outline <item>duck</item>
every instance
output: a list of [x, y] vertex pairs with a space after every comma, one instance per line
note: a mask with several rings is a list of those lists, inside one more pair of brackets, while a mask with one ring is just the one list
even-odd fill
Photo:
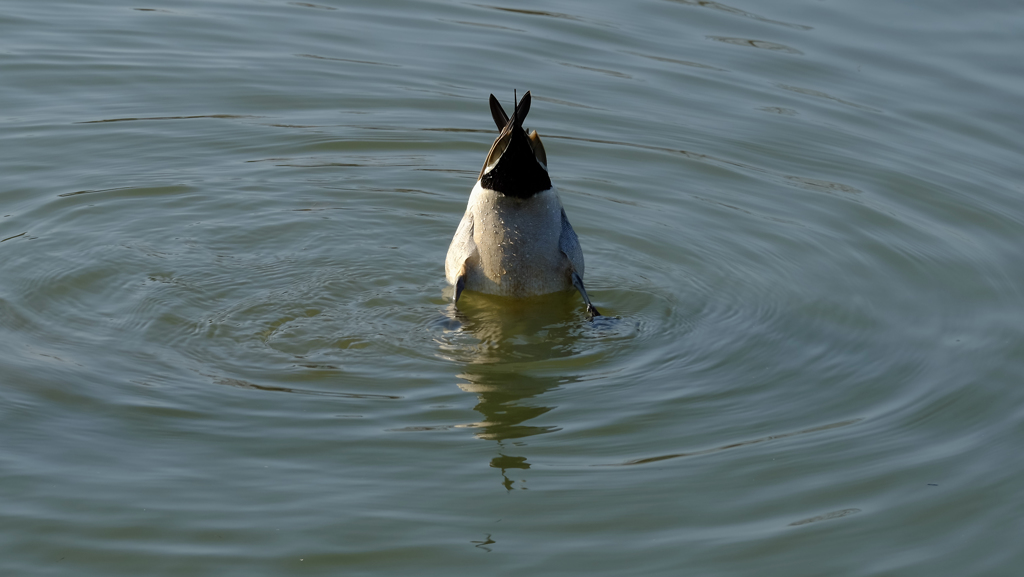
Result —
[[592, 303], [583, 284], [584, 258], [578, 237], [568, 219], [557, 190], [550, 180], [545, 149], [536, 130], [529, 132], [522, 127], [533, 100], [528, 90], [514, 107], [511, 118], [492, 93], [489, 100], [490, 111], [499, 133], [491, 146], [468, 200], [467, 208], [452, 239], [445, 261], [446, 280], [454, 287], [453, 303], [457, 303], [464, 291], [521, 298], [575, 289], [579, 292], [591, 318], [601, 315]]

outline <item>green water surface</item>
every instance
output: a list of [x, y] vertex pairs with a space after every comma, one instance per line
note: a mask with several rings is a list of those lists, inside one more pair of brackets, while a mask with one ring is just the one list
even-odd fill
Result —
[[[1024, 568], [1024, 386], [1024, 74], [1024, 7], [1012, 3], [755, 1], [526, 2], [205, 0], [73, 1], [4, 0], [0, 13], [0, 574], [51, 576], [506, 575], [1015, 576]], [[527, 124], [543, 137], [552, 176], [585, 252], [588, 292], [606, 318], [589, 323], [579, 296], [568, 292], [520, 302], [467, 294], [454, 310], [444, 282], [443, 258], [495, 132], [486, 101], [493, 92], [508, 106], [515, 89], [535, 96]]]

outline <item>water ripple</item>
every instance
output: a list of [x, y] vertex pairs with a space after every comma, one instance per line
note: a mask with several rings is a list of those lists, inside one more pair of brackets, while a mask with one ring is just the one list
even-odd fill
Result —
[[814, 29], [810, 26], [791, 23], [770, 19], [718, 2], [711, 0], [669, 0], [669, 1], [696, 7], [708, 8], [751, 19], [761, 22], [783, 26], [800, 30], [809, 30]]
[[625, 53], [653, 60], [677, 64], [690, 67], [723, 72], [727, 72], [727, 70], [709, 65], [686, 60], [657, 56], [630, 51], [624, 51]]
[[861, 509], [855, 508], [850, 508], [831, 512], [821, 515], [796, 521], [789, 524], [789, 526], [797, 526], [824, 521], [840, 518], [861, 512]]
[[565, 13], [546, 11], [515, 8], [481, 4], [472, 4], [473, 6], [506, 12], [534, 16], [542, 16], [552, 18], [579, 21], [584, 21], [585, 19]]
[[705, 455], [780, 439], [824, 431], [852, 425], [864, 419], [856, 418], [835, 423], [814, 427], [793, 432], [771, 435], [754, 439], [736, 442], [708, 449], [677, 453], [629, 460], [624, 462], [597, 466], [619, 466], [642, 465], [672, 459]]
[[882, 113], [882, 111], [871, 107], [844, 100], [821, 91], [779, 83], [776, 83], [777, 87], [788, 91], [833, 101], [848, 106], [876, 113]]
[[321, 60], [347, 62], [352, 63], [372, 65], [394, 67], [401, 67], [401, 65], [381, 62], [350, 59], [335, 57], [328, 57], [310, 54], [295, 54], [296, 57], [300, 57]]
[[633, 77], [627, 74], [612, 70], [587, 66], [565, 62], [556, 62], [563, 66], [572, 67], [580, 69], [599, 73], [619, 78], [628, 79], [632, 79]]
[[146, 117], [130, 117], [77, 122], [74, 124], [88, 124], [107, 123], [137, 121], [153, 121], [176, 120], [184, 120], [208, 118], [215, 119], [232, 119], [257, 118], [257, 116], [245, 115], [219, 114], [214, 114], [210, 115], [174, 116]]
[[798, 55], [804, 55], [801, 51], [782, 44], [768, 41], [742, 38], [717, 36], [707, 36], [708, 39], [740, 46], [748, 46], [760, 49]]

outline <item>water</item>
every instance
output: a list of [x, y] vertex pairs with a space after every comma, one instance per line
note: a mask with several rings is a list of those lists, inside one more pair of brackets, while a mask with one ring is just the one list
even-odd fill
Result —
[[[0, 16], [0, 448], [0, 569], [10, 575], [908, 575], [1018, 575], [1022, 566], [1024, 375], [1022, 77], [1024, 9], [1005, 3], [664, 1], [539, 3], [203, 1], [119, 3], [7, 0]], [[514, 88], [535, 95], [528, 123], [543, 137], [553, 177], [587, 257], [587, 288], [606, 318], [590, 324], [578, 296], [565, 293], [519, 303], [469, 294], [454, 311], [443, 280], [443, 257], [494, 133], [485, 98], [493, 91], [509, 108]]]

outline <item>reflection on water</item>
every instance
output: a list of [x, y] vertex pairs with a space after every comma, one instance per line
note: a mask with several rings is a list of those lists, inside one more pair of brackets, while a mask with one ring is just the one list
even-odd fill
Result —
[[483, 420], [463, 426], [480, 429], [475, 433], [476, 438], [499, 441], [517, 439], [559, 430], [557, 426], [534, 426], [522, 424], [550, 411], [552, 407], [520, 404], [520, 401], [536, 397], [560, 385], [560, 379], [555, 377], [535, 377], [513, 370], [509, 371], [466, 372], [458, 376], [465, 381], [458, 384], [459, 388], [467, 392], [476, 394], [479, 401], [474, 409], [483, 415]]
[[530, 469], [527, 457], [511, 454], [519, 451], [525, 445], [520, 442], [506, 443], [505, 441], [519, 439], [560, 430], [557, 425], [531, 425], [525, 423], [550, 411], [553, 407], [523, 401], [537, 397], [568, 380], [555, 377], [536, 377], [525, 374], [513, 368], [503, 369], [501, 365], [485, 365], [489, 370], [470, 372], [474, 367], [467, 367], [467, 372], [458, 375], [464, 382], [457, 383], [460, 389], [477, 395], [478, 403], [473, 408], [483, 416], [480, 421], [461, 426], [476, 429], [475, 436], [480, 439], [497, 441], [497, 455], [491, 459], [490, 466], [501, 470], [504, 485], [507, 490], [513, 489], [513, 481], [509, 479], [507, 472], [513, 469]]
[[453, 305], [448, 308], [442, 321], [445, 331], [437, 339], [444, 357], [454, 361], [465, 363], [474, 369], [465, 371], [469, 375], [479, 372], [479, 366], [496, 364], [505, 365], [511, 362], [538, 361], [572, 355], [575, 330], [586, 321], [584, 305], [575, 290], [524, 299], [515, 299], [479, 294], [468, 294], [461, 299], [458, 308]]
[[457, 310], [453, 305], [446, 310], [445, 333], [438, 340], [447, 357], [463, 363], [465, 368], [459, 375], [459, 389], [477, 396], [478, 402], [474, 408], [483, 417], [478, 421], [460, 426], [475, 429], [475, 438], [497, 442], [496, 455], [490, 460], [490, 466], [501, 470], [504, 488], [511, 490], [515, 482], [508, 477], [508, 471], [530, 469], [527, 457], [514, 454], [525, 445], [520, 442], [505, 442], [560, 430], [557, 425], [532, 425], [527, 423], [555, 408], [526, 400], [537, 398], [562, 384], [574, 382], [576, 378], [569, 376], [531, 374], [530, 370], [538, 368], [546, 360], [572, 356], [579, 325], [587, 322], [581, 302], [574, 291], [526, 299], [509, 299], [476, 294], [464, 296]]

